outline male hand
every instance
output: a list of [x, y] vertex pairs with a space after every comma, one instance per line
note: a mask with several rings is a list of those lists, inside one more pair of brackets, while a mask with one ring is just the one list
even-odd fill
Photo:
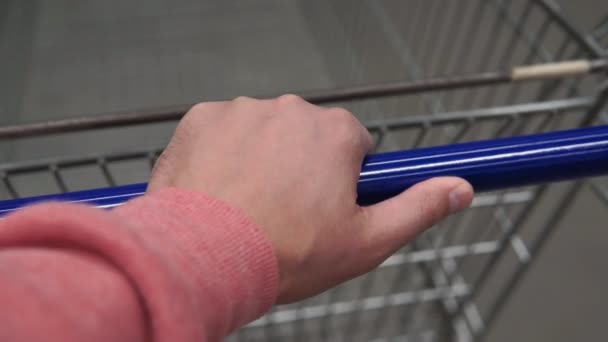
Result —
[[356, 186], [363, 158], [369, 152], [372, 142], [370, 135], [351, 113], [341, 108], [323, 108], [311, 104], [294, 95], [285, 95], [271, 100], [259, 100], [241, 97], [232, 101], [202, 103], [193, 107], [181, 121], [169, 145], [157, 163], [149, 184], [149, 192], [170, 186], [202, 192], [240, 209], [263, 231], [274, 247], [280, 272], [279, 303], [293, 302], [319, 293], [349, 279], [370, 271], [418, 234], [446, 216], [469, 206], [473, 195], [472, 187], [465, 180], [450, 177], [434, 179], [417, 184], [396, 197], [370, 207], [359, 207], [356, 202]]

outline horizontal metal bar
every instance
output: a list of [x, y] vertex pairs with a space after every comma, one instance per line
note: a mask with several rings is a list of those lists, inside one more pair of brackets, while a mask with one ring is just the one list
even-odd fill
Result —
[[[484, 191], [591, 176], [608, 173], [608, 125], [587, 128], [524, 136], [474, 142], [369, 155], [364, 160], [357, 188], [359, 204], [366, 205], [376, 203], [396, 195], [418, 182], [438, 176], [455, 176], [464, 178], [470, 182], [477, 191]], [[55, 200], [86, 203], [106, 208], [113, 207], [145, 192], [146, 184], [137, 184], [128, 186], [93, 190], [0, 202], [0, 215], [8, 213], [35, 202]]]
[[383, 267], [389, 267], [401, 265], [408, 263], [416, 263], [433, 261], [444, 258], [458, 258], [476, 255], [490, 254], [498, 251], [498, 243], [495, 241], [487, 241], [483, 242], [478, 242], [467, 245], [460, 245], [452, 246], [436, 249], [427, 249], [408, 253], [394, 254], [386, 260], [379, 266]]
[[13, 174], [33, 172], [46, 171], [53, 165], [61, 169], [88, 166], [98, 164], [102, 161], [108, 163], [125, 161], [151, 158], [155, 155], [161, 153], [164, 147], [156, 147], [144, 150], [133, 150], [111, 153], [104, 155], [79, 155], [51, 158], [47, 158], [9, 162], [0, 164], [0, 171], [9, 174]]
[[[151, 123], [179, 120], [194, 104], [189, 104], [170, 108], [153, 110], [139, 110], [135, 112], [126, 112], [92, 115], [51, 121], [30, 123], [0, 127], [0, 139], [19, 138], [69, 132]], [[463, 86], [468, 87], [507, 82], [511, 79], [508, 72], [500, 73], [487, 73], [447, 78], [442, 78], [418, 81], [403, 81], [375, 84], [371, 84], [326, 90], [312, 91], [299, 94], [310, 103], [321, 104], [358, 99], [365, 99], [436, 90], [446, 89]], [[278, 95], [262, 96], [260, 98], [272, 98]]]
[[[395, 119], [375, 120], [366, 122], [365, 126], [371, 130], [386, 128], [393, 129], [423, 126], [429, 124], [436, 124], [453, 122], [492, 119], [517, 115], [522, 116], [551, 112], [569, 112], [590, 107], [596, 100], [592, 97], [577, 97], [575, 98], [530, 103], [488, 108], [432, 114], [424, 114], [400, 117]], [[74, 156], [39, 159], [32, 161], [19, 161], [0, 164], [0, 170], [10, 174], [14, 173], [42, 171], [47, 170], [51, 164], [60, 167], [75, 167], [94, 164], [102, 157], [98, 155], [86, 155], [84, 156]], [[144, 150], [125, 151], [104, 155], [103, 159], [108, 162], [119, 161], [146, 157], [149, 153], [160, 153], [164, 147], [155, 147]]]
[[427, 123], [442, 123], [455, 122], [465, 120], [469, 121], [473, 120], [490, 119], [516, 115], [527, 115], [539, 113], [556, 112], [561, 112], [588, 108], [597, 101], [592, 97], [577, 97], [575, 98], [530, 103], [497, 107], [476, 109], [472, 110], [410, 116], [406, 116], [394, 119], [367, 121], [366, 125], [369, 129], [386, 128], [393, 128], [417, 126]]
[[505, 205], [514, 204], [525, 203], [531, 200], [534, 196], [534, 191], [518, 191], [499, 195], [495, 194], [480, 194], [476, 195], [471, 206], [472, 208], [485, 207], [500, 205]]
[[[443, 90], [464, 87], [470, 87], [546, 78], [546, 74], [538, 73], [522, 78], [513, 78], [513, 71], [494, 71], [478, 73], [434, 78], [415, 81], [400, 81], [361, 85], [348, 87], [306, 92], [299, 94], [310, 103], [321, 104], [344, 101], [365, 99]], [[180, 119], [193, 105], [189, 104], [180, 106], [151, 110], [140, 110], [133, 112], [124, 112], [94, 115], [50, 121], [11, 125], [0, 127], [0, 140], [12, 138], [12, 139], [69, 132], [152, 123], [171, 121]], [[571, 69], [561, 69], [566, 71], [560, 74], [560, 67], [552, 68], [552, 77], [565, 77], [604, 70], [607, 64], [599, 61], [583, 61], [591, 65], [588, 69], [581, 69], [579, 73], [573, 74]], [[276, 97], [277, 95], [261, 96], [263, 98]]]
[[369, 341], [372, 342], [408, 342], [413, 341], [418, 342], [437, 341], [437, 331], [431, 330], [426, 330], [419, 332], [410, 332], [405, 335], [401, 335], [390, 337], [379, 338]]
[[462, 284], [441, 288], [435, 288], [406, 292], [392, 294], [384, 296], [374, 296], [356, 300], [335, 302], [329, 304], [306, 306], [301, 308], [276, 311], [248, 324], [243, 328], [250, 328], [263, 326], [271, 322], [274, 324], [280, 324], [325, 317], [331, 315], [342, 315], [351, 313], [381, 309], [397, 306], [408, 305], [439, 300], [447, 296], [465, 296], [468, 292], [468, 286]]
[[483, 191], [590, 176], [608, 173], [608, 126], [597, 127], [467, 143], [372, 155], [367, 157], [360, 176], [358, 187], [359, 203], [364, 204], [375, 203], [396, 195], [416, 183], [435, 176], [457, 176], [467, 179], [477, 191]]

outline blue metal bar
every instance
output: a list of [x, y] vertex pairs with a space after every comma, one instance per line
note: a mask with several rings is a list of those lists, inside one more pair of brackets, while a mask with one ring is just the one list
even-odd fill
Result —
[[0, 201], [0, 217], [25, 206], [40, 202], [53, 201], [60, 201], [74, 203], [83, 203], [95, 206], [101, 208], [111, 208], [120, 205], [133, 198], [143, 195], [145, 192], [147, 183], [139, 183], [130, 185], [105, 188], [73, 192], [61, 194], [32, 197], [5, 201]]
[[[364, 161], [358, 184], [358, 202], [363, 205], [375, 203], [396, 195], [414, 184], [433, 177], [442, 176], [457, 176], [468, 180], [477, 191], [484, 191], [592, 176], [608, 173], [608, 126], [595, 127], [516, 137], [482, 141], [369, 155]], [[54, 200], [85, 203], [104, 208], [110, 208], [121, 204], [134, 197], [140, 196], [145, 192], [146, 184], [133, 185], [6, 201], [0, 201], [0, 216], [36, 202]]]

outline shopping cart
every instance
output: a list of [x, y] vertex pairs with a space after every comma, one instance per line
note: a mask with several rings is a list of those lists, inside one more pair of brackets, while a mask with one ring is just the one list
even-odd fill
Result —
[[[536, 0], [500, 1], [393, 1], [309, 0], [298, 3], [302, 13], [310, 13], [310, 31], [324, 51], [324, 44], [342, 44], [341, 49], [325, 56], [329, 71], [341, 88], [300, 94], [312, 102], [349, 108], [364, 122], [374, 137], [375, 150], [380, 152], [552, 131], [591, 125], [604, 121], [608, 85], [605, 71], [518, 83], [508, 79], [497, 82], [479, 81], [515, 66], [574, 60], [605, 61], [608, 35], [608, 18], [586, 37], [569, 24], [551, 1]], [[468, 341], [482, 338], [517, 284], [531, 264], [582, 187], [589, 184], [602, 201], [608, 202], [608, 191], [598, 179], [588, 179], [477, 194], [470, 210], [444, 221], [392, 256], [374, 271], [318, 296], [299, 303], [276, 307], [272, 312], [242, 328], [228, 339], [235, 341], [265, 340], [416, 341]], [[162, 147], [127, 151], [105, 151], [93, 155], [40, 159], [0, 164], [0, 196], [14, 198], [145, 181]], [[0, 139], [35, 140], [51, 134], [99, 138], [101, 129], [142, 126], [179, 119], [188, 106], [169, 109], [112, 114], [0, 128]], [[473, 75], [464, 77], [436, 77], [440, 75]], [[173, 123], [161, 127], [169, 133]]]

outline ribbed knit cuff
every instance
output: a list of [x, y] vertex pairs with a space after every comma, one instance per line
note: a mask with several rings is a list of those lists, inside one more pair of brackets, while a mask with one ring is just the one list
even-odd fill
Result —
[[278, 290], [278, 272], [277, 261], [270, 243], [259, 228], [239, 210], [220, 201], [201, 193], [175, 188], [167, 188], [134, 200], [114, 210], [116, 214], [138, 226], [157, 227], [163, 230], [167, 237], [175, 240], [181, 251], [174, 254], [178, 261], [192, 272], [186, 276], [196, 279], [203, 297], [214, 297], [218, 305], [226, 305], [230, 307], [232, 321], [225, 327], [230, 331], [245, 323], [258, 317], [267, 311], [275, 302]]

